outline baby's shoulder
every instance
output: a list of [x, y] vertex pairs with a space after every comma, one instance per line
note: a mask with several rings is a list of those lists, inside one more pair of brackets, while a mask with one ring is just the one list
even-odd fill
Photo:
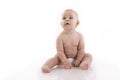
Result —
[[76, 30], [76, 34], [80, 37], [82, 36], [82, 33], [81, 33], [77, 31]]
[[80, 40], [83, 39], [84, 39], [83, 34], [79, 32], [76, 32], [77, 36], [77, 38], [78, 36]]
[[61, 39], [62, 41], [63, 35], [62, 31], [57, 37], [57, 40], [60, 40]]

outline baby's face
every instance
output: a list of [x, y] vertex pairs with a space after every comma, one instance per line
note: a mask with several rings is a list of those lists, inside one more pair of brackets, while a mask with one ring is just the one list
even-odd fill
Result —
[[62, 19], [61, 24], [64, 29], [67, 30], [75, 29], [75, 28], [78, 24], [78, 18], [76, 14], [74, 13], [76, 12], [70, 11], [65, 11], [62, 16]]

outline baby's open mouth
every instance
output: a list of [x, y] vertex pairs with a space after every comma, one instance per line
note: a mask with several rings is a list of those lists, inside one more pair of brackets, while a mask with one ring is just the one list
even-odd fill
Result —
[[69, 25], [71, 24], [67, 22], [66, 24], [65, 22], [65, 25]]

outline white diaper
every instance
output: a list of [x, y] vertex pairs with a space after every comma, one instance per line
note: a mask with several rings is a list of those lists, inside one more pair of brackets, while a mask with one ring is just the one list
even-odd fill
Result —
[[73, 62], [74, 59], [73, 58], [69, 58], [67, 59], [71, 62]]

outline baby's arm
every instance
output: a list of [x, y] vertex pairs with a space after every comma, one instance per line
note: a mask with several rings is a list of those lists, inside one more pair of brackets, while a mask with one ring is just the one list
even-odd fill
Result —
[[65, 55], [63, 46], [63, 42], [61, 38], [62, 37], [58, 37], [57, 41], [56, 42], [57, 55], [63, 64], [64, 66], [64, 68], [69, 69], [67, 68], [71, 68], [71, 63], [70, 63]]
[[75, 66], [79, 66], [79, 64], [83, 58], [84, 56], [84, 48], [85, 44], [84, 46], [84, 40], [82, 35], [80, 33], [80, 38], [78, 47], [78, 51], [76, 59], [73, 61], [73, 65]]

